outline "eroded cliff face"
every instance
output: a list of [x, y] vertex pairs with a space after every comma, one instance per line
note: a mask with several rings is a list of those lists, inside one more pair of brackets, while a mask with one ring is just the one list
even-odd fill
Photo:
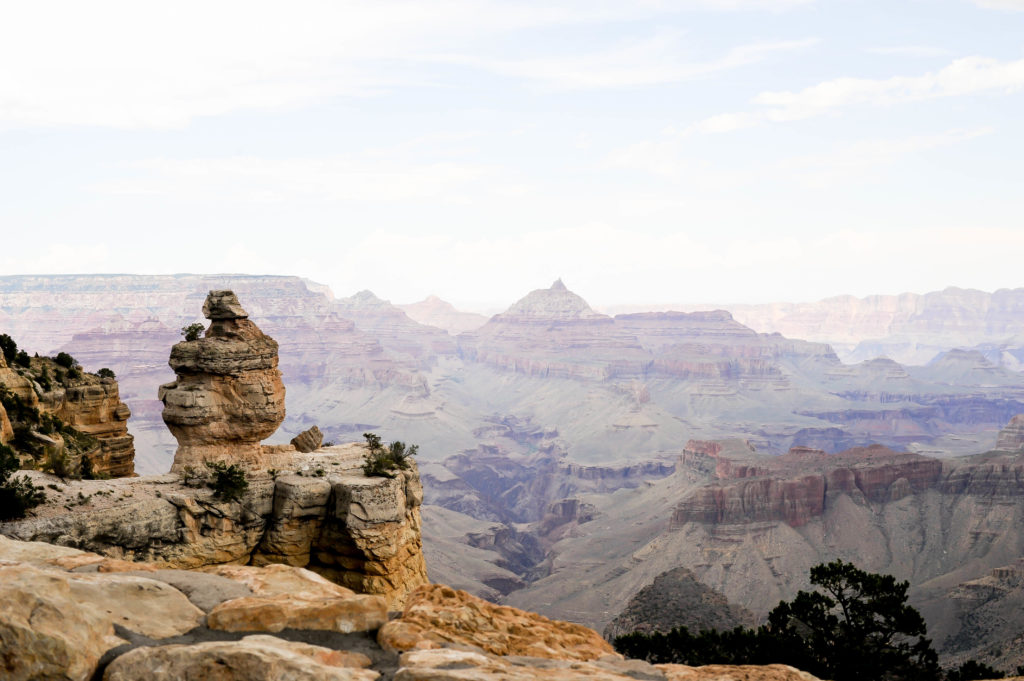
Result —
[[[266, 472], [250, 474], [248, 489], [238, 502], [219, 502], [201, 480], [192, 488], [176, 474], [111, 481], [70, 481], [58, 484], [59, 490], [47, 489], [49, 503], [37, 509], [33, 517], [0, 524], [0, 534], [27, 541], [41, 541], [85, 550], [120, 559], [151, 562], [183, 570], [223, 564], [284, 564], [308, 568], [354, 590], [383, 596], [391, 607], [400, 607], [408, 593], [427, 580], [422, 552], [419, 508], [423, 492], [415, 467], [394, 479], [364, 476], [361, 469], [365, 448], [357, 443], [289, 456], [286, 464], [272, 476]], [[25, 474], [44, 487], [54, 481], [51, 475], [33, 471]]]
[[[22, 457], [24, 465], [37, 466], [50, 465], [49, 457], [65, 458], [68, 472], [79, 475], [83, 472], [97, 476], [122, 477], [134, 475], [134, 439], [126, 427], [132, 411], [121, 401], [118, 382], [113, 378], [90, 374], [76, 368], [77, 377], [50, 358], [32, 357], [28, 367], [9, 367], [0, 355], [0, 387], [5, 390], [8, 400], [14, 400], [11, 413], [0, 404], [0, 443], [13, 445]], [[47, 414], [55, 417], [64, 425], [44, 422]]]
[[285, 391], [278, 366], [278, 344], [251, 322], [232, 291], [211, 291], [203, 307], [203, 315], [212, 322], [202, 338], [180, 342], [172, 348], [169, 363], [178, 378], [175, 382], [161, 386], [159, 396], [164, 405], [163, 419], [179, 444], [171, 471], [182, 471], [187, 466], [200, 466], [206, 461], [221, 461], [257, 467], [272, 465], [259, 442], [276, 432], [285, 416]]

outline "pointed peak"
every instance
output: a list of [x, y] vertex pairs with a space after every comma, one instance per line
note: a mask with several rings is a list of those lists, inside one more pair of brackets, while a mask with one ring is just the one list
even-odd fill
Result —
[[534, 290], [511, 306], [502, 316], [506, 318], [569, 319], [577, 319], [606, 318], [605, 315], [594, 312], [583, 298], [568, 290], [559, 278], [550, 288]]

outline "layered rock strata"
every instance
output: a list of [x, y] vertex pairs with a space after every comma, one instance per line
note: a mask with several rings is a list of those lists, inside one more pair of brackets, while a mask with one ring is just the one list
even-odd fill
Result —
[[250, 474], [249, 487], [238, 502], [219, 502], [202, 481], [190, 488], [177, 474], [122, 480], [65, 482], [38, 471], [25, 472], [37, 485], [58, 487], [47, 491], [49, 503], [37, 509], [34, 517], [0, 524], [0, 534], [28, 541], [42, 541], [86, 550], [119, 559], [153, 562], [172, 568], [191, 569], [224, 564], [283, 564], [308, 568], [347, 588], [363, 593], [382, 595], [392, 608], [401, 606], [408, 592], [427, 582], [421, 544], [419, 508], [423, 494], [415, 467], [394, 478], [364, 477], [361, 468], [366, 449], [358, 443], [307, 454], [293, 453], [285, 465], [273, 474]]
[[[11, 416], [0, 404], [0, 443], [11, 443], [15, 438], [15, 425], [25, 430], [30, 438], [42, 443], [44, 452], [68, 457], [69, 467], [76, 472], [87, 471], [96, 476], [123, 477], [134, 475], [135, 439], [128, 431], [127, 424], [132, 412], [120, 398], [118, 381], [111, 377], [102, 377], [76, 369], [76, 376], [50, 358], [33, 357], [27, 367], [9, 367], [0, 355], [0, 387], [27, 409], [21, 416], [33, 419], [12, 423]], [[44, 426], [38, 417], [47, 414], [54, 416], [73, 430], [62, 434]], [[31, 465], [38, 466], [47, 464], [45, 460], [34, 460]], [[70, 446], [69, 438], [77, 441], [73, 452]], [[22, 452], [26, 459], [31, 459], [31, 452]], [[88, 464], [83, 467], [82, 459], [87, 459]]]
[[1000, 451], [1017, 452], [1024, 451], [1024, 414], [1020, 414], [1013, 417], [1007, 425], [999, 432], [995, 449]]
[[180, 342], [172, 348], [169, 363], [177, 377], [175, 382], [161, 386], [158, 397], [164, 403], [163, 420], [179, 443], [171, 471], [182, 471], [187, 466], [201, 466], [206, 461], [240, 463], [253, 467], [270, 467], [276, 462], [259, 443], [275, 432], [285, 417], [285, 390], [278, 367], [278, 344], [252, 323], [232, 291], [211, 291], [203, 306], [203, 315], [212, 322], [202, 338]]

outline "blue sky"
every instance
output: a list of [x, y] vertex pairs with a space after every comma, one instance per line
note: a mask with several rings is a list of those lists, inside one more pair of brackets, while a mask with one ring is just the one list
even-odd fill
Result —
[[987, 289], [1023, 286], [1024, 234], [1024, 0], [681, 0], [674, 2], [450, 2], [6, 3], [0, 28], [0, 201], [0, 273], [139, 272], [235, 272], [299, 274], [328, 284], [341, 296], [366, 287], [398, 303], [434, 293], [468, 308], [499, 308], [558, 277], [594, 304], [807, 301], [835, 294], [921, 292], [956, 285]]

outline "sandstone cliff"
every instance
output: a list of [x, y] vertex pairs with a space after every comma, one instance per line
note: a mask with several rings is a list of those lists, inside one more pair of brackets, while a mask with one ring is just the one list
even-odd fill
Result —
[[9, 366], [0, 355], [0, 393], [3, 397], [0, 407], [0, 443], [11, 444], [22, 457], [24, 464], [31, 467], [56, 466], [61, 474], [121, 477], [134, 475], [134, 437], [128, 432], [127, 423], [132, 411], [120, 399], [118, 382], [112, 377], [102, 377], [82, 371], [79, 365], [63, 366], [48, 357], [31, 357], [27, 366]]

